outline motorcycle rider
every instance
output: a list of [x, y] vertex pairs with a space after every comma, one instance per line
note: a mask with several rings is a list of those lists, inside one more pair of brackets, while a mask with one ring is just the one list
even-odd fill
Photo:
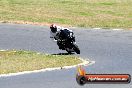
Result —
[[75, 43], [75, 37], [73, 31], [72, 33], [72, 29], [71, 31], [70, 29], [59, 26], [55, 25], [56, 24], [51, 24], [50, 27], [51, 31], [50, 32], [50, 38], [54, 40], [55, 41], [57, 41], [57, 45], [60, 47], [58, 48], [64, 50], [64, 48], [61, 43], [60, 41], [62, 41], [61, 37], [60, 39], [60, 34], [63, 32], [68, 32], [69, 33], [69, 37], [72, 38], [72, 39]]

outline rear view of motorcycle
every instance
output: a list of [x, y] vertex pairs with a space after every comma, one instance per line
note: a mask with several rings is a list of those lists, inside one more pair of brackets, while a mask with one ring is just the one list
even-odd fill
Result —
[[71, 33], [69, 30], [65, 29], [63, 30], [61, 30], [59, 35], [59, 39], [56, 41], [60, 43], [58, 44], [57, 42], [58, 46], [62, 47], [62, 50], [66, 50], [70, 55], [72, 52], [77, 52], [75, 53], [80, 54], [80, 50], [75, 41], [75, 37], [72, 31]]
[[80, 54], [80, 50], [78, 46], [76, 45], [74, 33], [73, 34], [72, 30], [67, 29], [69, 28], [65, 28], [58, 26], [57, 26], [54, 24], [53, 23], [50, 27], [51, 31], [50, 32], [50, 38], [51, 38], [56, 41], [57, 41], [57, 45], [59, 46], [59, 49], [64, 50], [65, 50], [70, 54], [73, 52], [77, 52], [75, 53]]

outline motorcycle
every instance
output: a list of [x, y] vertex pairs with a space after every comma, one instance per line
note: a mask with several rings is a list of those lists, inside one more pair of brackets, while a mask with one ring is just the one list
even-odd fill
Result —
[[80, 54], [80, 50], [75, 41], [75, 35], [74, 37], [73, 32], [71, 32], [68, 30], [61, 30], [60, 34], [59, 35], [59, 39], [57, 41], [58, 46], [61, 47], [62, 50], [66, 50], [70, 55], [72, 52], [77, 52], [75, 53]]

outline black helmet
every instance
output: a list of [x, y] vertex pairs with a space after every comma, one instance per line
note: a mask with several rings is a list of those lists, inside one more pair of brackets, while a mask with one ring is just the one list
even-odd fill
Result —
[[51, 24], [50, 28], [53, 33], [56, 33], [57, 31], [57, 26], [55, 24]]

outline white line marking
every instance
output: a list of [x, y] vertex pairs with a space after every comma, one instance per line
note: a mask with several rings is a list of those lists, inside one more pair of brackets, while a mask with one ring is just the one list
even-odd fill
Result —
[[6, 50], [0, 50], [1, 51], [8, 51]]
[[116, 31], [120, 30], [124, 30], [122, 29], [111, 29], [114, 30], [118, 30]]
[[98, 29], [98, 30], [103, 28], [92, 28], [94, 29]]

